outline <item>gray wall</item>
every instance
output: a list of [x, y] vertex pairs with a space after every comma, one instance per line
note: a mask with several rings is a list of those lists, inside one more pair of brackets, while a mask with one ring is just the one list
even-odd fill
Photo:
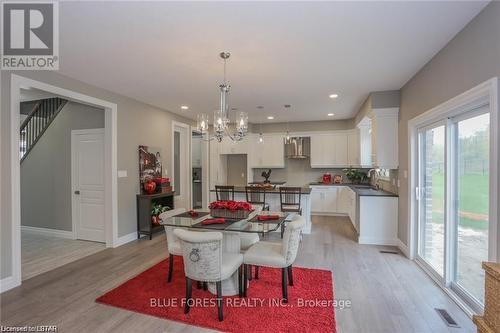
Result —
[[[171, 126], [173, 120], [193, 124], [193, 121], [156, 107], [151, 106], [124, 96], [101, 89], [50, 71], [20, 71], [15, 74], [81, 93], [117, 104], [118, 109], [117, 116], [117, 162], [118, 170], [127, 170], [128, 178], [118, 178], [118, 233], [120, 237], [136, 231], [136, 209], [135, 196], [139, 189], [137, 147], [142, 144], [161, 148], [164, 155], [164, 166], [170, 173], [171, 165]], [[2, 193], [0, 234], [1, 240], [0, 279], [12, 275], [11, 248], [11, 228], [10, 163], [10, 77], [13, 72], [5, 71], [0, 71], [1, 81], [1, 129], [0, 133]]]
[[408, 245], [408, 227], [409, 223], [408, 214], [408, 179], [403, 177], [404, 170], [408, 170], [408, 121], [416, 116], [493, 77], [500, 76], [500, 2], [493, 1], [479, 14], [459, 33], [430, 61], [412, 78], [407, 82], [401, 90], [401, 102], [399, 132], [399, 156], [400, 174], [399, 223], [398, 236], [404, 243]]
[[390, 91], [381, 91], [371, 92], [359, 109], [354, 119], [354, 125], [356, 125], [366, 116], [374, 109], [379, 108], [385, 108], [400, 107], [400, 90], [392, 90]]
[[72, 231], [71, 190], [71, 131], [79, 129], [104, 128], [104, 110], [98, 109], [78, 103], [68, 102], [44, 133], [25, 159], [21, 165], [21, 225], [54, 229]]

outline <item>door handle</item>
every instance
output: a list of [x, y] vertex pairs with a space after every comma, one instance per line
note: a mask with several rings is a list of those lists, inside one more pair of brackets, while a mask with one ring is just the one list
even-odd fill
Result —
[[73, 194], [80, 195], [80, 191], [78, 190], [77, 190], [73, 192], [75, 193]]

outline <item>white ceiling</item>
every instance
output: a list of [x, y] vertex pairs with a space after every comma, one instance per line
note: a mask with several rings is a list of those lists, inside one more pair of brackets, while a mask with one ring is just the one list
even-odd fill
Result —
[[[399, 89], [488, 3], [486, 2], [432, 2], [238, 2], [228, 3], [206, 2], [191, 3], [169, 2], [60, 2], [60, 70], [63, 74], [80, 80], [195, 119], [197, 112], [212, 113], [218, 106], [218, 85], [222, 79], [222, 60], [218, 57], [219, 51], [228, 50], [232, 55], [228, 63], [228, 80], [232, 87], [230, 102], [232, 107], [248, 112], [251, 122], [268, 122], [267, 115], [275, 115], [274, 123], [288, 119], [283, 104], [293, 105], [288, 114], [289, 121], [326, 120], [329, 112], [335, 113], [334, 119], [352, 118], [369, 92]], [[341, 96], [335, 100], [328, 98], [329, 93], [337, 93]], [[179, 109], [181, 105], [189, 105], [189, 111]], [[261, 110], [257, 109], [258, 104], [265, 107]]]

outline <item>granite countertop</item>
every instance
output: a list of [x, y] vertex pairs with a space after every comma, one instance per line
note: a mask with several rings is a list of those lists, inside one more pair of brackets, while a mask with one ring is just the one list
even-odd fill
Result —
[[372, 187], [369, 185], [357, 185], [349, 183], [333, 184], [327, 184], [320, 182], [313, 182], [308, 185], [313, 186], [346, 186], [352, 189], [357, 195], [362, 196], [368, 196], [391, 197], [398, 197], [398, 195], [397, 194], [382, 190], [377, 190]]
[[[266, 194], [279, 194], [279, 187], [275, 187], [274, 189], [266, 189]], [[243, 186], [235, 186], [235, 188], [234, 192], [237, 193], [245, 193], [245, 187]], [[307, 195], [309, 195], [311, 192], [311, 188], [307, 186], [308, 187], [304, 187], [304, 185], [301, 189], [301, 193]], [[210, 192], [215, 192], [215, 189], [211, 189]]]

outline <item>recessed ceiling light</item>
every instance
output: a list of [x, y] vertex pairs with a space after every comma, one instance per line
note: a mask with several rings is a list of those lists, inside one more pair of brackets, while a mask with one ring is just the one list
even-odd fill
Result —
[[267, 119], [269, 120], [273, 120], [274, 118], [274, 116], [268, 116]]
[[331, 117], [334, 116], [334, 113], [328, 113], [327, 115]]
[[189, 107], [184, 105], [183, 106], [182, 104], [181, 109], [185, 110], [189, 109]]
[[335, 99], [336, 98], [338, 98], [338, 94], [331, 94], [330, 93], [329, 98]]

